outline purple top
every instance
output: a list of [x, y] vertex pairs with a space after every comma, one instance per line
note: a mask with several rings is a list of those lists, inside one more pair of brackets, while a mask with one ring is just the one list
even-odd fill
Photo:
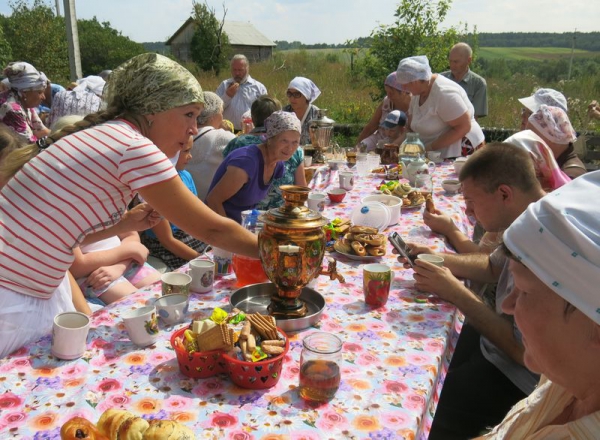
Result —
[[250, 145], [238, 149], [232, 152], [226, 157], [217, 170], [214, 176], [209, 189], [209, 193], [213, 188], [221, 179], [225, 173], [228, 166], [235, 166], [245, 171], [249, 177], [249, 181], [245, 183], [239, 191], [223, 203], [224, 209], [228, 217], [236, 221], [241, 224], [241, 212], [249, 209], [253, 209], [257, 203], [264, 199], [267, 194], [272, 181], [282, 177], [284, 172], [284, 162], [278, 162], [272, 177], [270, 181], [265, 184], [262, 177], [264, 172], [264, 160], [261, 152], [257, 145]]

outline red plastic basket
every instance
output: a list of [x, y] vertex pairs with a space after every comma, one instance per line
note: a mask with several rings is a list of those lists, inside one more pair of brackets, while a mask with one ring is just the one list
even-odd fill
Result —
[[229, 376], [234, 383], [242, 388], [253, 389], [265, 389], [276, 385], [280, 378], [284, 359], [289, 350], [289, 338], [281, 329], [277, 328], [278, 332], [284, 337], [286, 342], [283, 353], [273, 358], [257, 362], [246, 362], [230, 356], [226, 353], [221, 354], [225, 363]]
[[177, 359], [181, 373], [192, 378], [207, 378], [218, 374], [227, 372], [227, 367], [225, 362], [222, 357], [224, 351], [220, 350], [215, 350], [204, 352], [196, 352], [191, 354], [187, 352], [183, 346], [174, 342], [177, 338], [182, 339], [187, 326], [174, 332], [170, 339], [171, 345], [176, 353]]

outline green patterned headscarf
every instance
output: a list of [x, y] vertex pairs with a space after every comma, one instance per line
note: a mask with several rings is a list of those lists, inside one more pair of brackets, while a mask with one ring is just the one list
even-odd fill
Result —
[[196, 78], [186, 69], [176, 62], [164, 56], [153, 53], [145, 53], [132, 58], [121, 65], [113, 71], [105, 89], [104, 96], [109, 108], [114, 107], [140, 115], [153, 114], [193, 103], [204, 103], [202, 88]]

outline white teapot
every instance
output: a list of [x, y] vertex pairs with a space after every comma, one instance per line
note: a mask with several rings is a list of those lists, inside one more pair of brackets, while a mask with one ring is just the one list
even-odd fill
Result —
[[414, 186], [417, 174], [432, 174], [435, 169], [435, 163], [419, 157], [409, 162], [400, 161], [403, 168], [402, 177], [408, 179], [410, 184]]

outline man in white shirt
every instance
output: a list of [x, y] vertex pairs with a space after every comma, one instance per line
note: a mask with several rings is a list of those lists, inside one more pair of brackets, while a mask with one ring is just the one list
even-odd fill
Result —
[[238, 54], [231, 59], [231, 73], [232, 77], [222, 82], [217, 89], [216, 92], [223, 101], [224, 105], [223, 117], [233, 123], [236, 132], [242, 130], [242, 115], [246, 112], [250, 110], [251, 105], [259, 96], [268, 94], [265, 86], [261, 83], [252, 78], [249, 74], [249, 62], [246, 56]]

